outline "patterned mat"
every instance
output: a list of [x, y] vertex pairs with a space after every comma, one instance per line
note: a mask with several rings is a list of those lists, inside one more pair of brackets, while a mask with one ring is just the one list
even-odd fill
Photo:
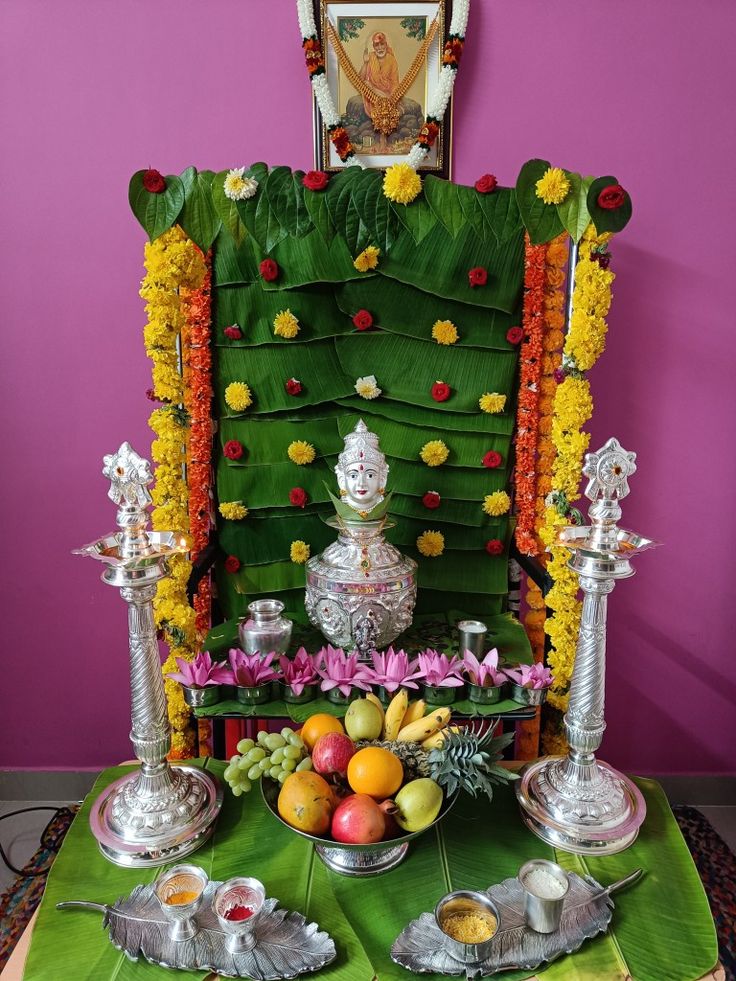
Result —
[[[724, 968], [727, 981], [736, 981], [736, 857], [705, 817], [694, 808], [686, 805], [677, 805], [673, 811], [697, 867], [708, 897], [718, 933], [720, 961]], [[32, 877], [18, 877], [8, 890], [0, 897], [0, 971], [4, 966], [18, 939], [27, 925], [40, 901], [46, 881], [45, 874]], [[63, 810], [53, 818], [43, 835], [41, 845], [25, 868], [28, 872], [48, 871], [78, 808]]]
[[705, 889], [714, 919], [718, 936], [720, 961], [724, 969], [727, 981], [736, 981], [736, 857], [707, 819], [696, 808], [686, 805], [673, 806], [673, 812], [694, 860]]
[[71, 808], [64, 808], [52, 818], [42, 835], [40, 846], [25, 867], [25, 871], [32, 873], [42, 872], [45, 874], [17, 877], [7, 891], [0, 896], [0, 972], [40, 902], [46, 882], [46, 876], [79, 807], [75, 806]]

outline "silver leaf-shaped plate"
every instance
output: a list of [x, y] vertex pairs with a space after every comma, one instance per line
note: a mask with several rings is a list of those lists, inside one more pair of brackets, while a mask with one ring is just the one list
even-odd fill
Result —
[[510, 878], [486, 890], [499, 911], [499, 927], [492, 941], [489, 957], [478, 963], [469, 965], [452, 957], [444, 945], [445, 937], [437, 925], [433, 914], [424, 913], [405, 928], [392, 946], [391, 955], [395, 962], [416, 973], [441, 973], [469, 978], [489, 976], [497, 972], [513, 969], [534, 970], [542, 964], [579, 948], [584, 941], [606, 930], [611, 919], [614, 906], [607, 889], [588, 876], [582, 878], [574, 873], [569, 873], [570, 887], [564, 904], [559, 930], [549, 934], [537, 933], [526, 926], [524, 916], [524, 890], [518, 878]]
[[134, 962], [141, 955], [150, 962], [168, 968], [209, 971], [228, 977], [245, 977], [262, 981], [291, 978], [307, 972], [317, 971], [335, 958], [336, 952], [333, 940], [314, 923], [308, 923], [301, 914], [277, 908], [277, 899], [267, 899], [255, 928], [256, 944], [251, 951], [232, 954], [226, 947], [227, 936], [220, 928], [212, 906], [212, 898], [221, 882], [211, 881], [206, 887], [201, 905], [195, 918], [200, 931], [190, 940], [173, 941], [170, 936], [170, 925], [163, 915], [152, 884], [136, 886], [128, 897], [121, 898], [113, 906], [76, 902], [58, 904], [62, 908], [93, 908], [104, 912], [103, 926], [108, 928], [110, 941]]

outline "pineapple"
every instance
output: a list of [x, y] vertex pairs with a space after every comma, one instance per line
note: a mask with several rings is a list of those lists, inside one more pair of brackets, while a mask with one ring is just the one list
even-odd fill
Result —
[[428, 755], [428, 775], [451, 795], [460, 787], [475, 797], [479, 791], [485, 792], [490, 801], [493, 796], [493, 783], [506, 783], [518, 778], [517, 775], [497, 765], [497, 760], [501, 758], [501, 752], [514, 738], [514, 732], [492, 739], [485, 750], [481, 749], [479, 741], [476, 737], [460, 732], [448, 732], [441, 748], [431, 750]]

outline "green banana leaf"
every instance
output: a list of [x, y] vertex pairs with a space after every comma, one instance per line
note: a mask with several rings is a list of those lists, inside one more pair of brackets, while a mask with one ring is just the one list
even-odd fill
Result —
[[[282, 825], [267, 809], [257, 790], [236, 800], [228, 790], [214, 836], [191, 859], [216, 880], [244, 874], [259, 878], [284, 907], [299, 911], [332, 934], [338, 953], [337, 959], [315, 976], [326, 981], [394, 981], [398, 975], [389, 950], [399, 931], [453, 888], [481, 889], [515, 874], [529, 857], [545, 857], [593, 874], [605, 886], [637, 867], [645, 868], [644, 880], [615, 897], [616, 908], [607, 934], [586, 942], [579, 951], [552, 964], [543, 973], [550, 980], [594, 981], [633, 978], [637, 981], [693, 981], [715, 966], [718, 954], [714, 927], [701, 882], [660, 786], [649, 780], [637, 780], [647, 803], [648, 815], [637, 842], [620, 855], [579, 860], [542, 843], [521, 825], [512, 786], [495, 787], [493, 803], [463, 795], [442, 822], [411, 843], [408, 858], [396, 869], [376, 878], [353, 879], [329, 872], [315, 856], [311, 844]], [[152, 881], [158, 871], [112, 867], [100, 854], [87, 826], [91, 803], [104, 787], [130, 768], [104, 770], [69, 831], [49, 875], [25, 968], [24, 981], [131, 981], [170, 977], [168, 971], [143, 962], [131, 963], [110, 944], [100, 926], [101, 916], [86, 912], [57, 912], [54, 904], [71, 898], [111, 903], [139, 883]], [[208, 771], [221, 776], [226, 764], [208, 760], [203, 764]], [[503, 981], [520, 981], [533, 971], [505, 972]], [[178, 972], [181, 978], [204, 978], [203, 972]], [[441, 981], [441, 976], [426, 974], [428, 981]]]
[[328, 244], [318, 230], [315, 229], [303, 238], [287, 237], [281, 241], [270, 251], [257, 253], [258, 264], [267, 255], [278, 262], [280, 273], [275, 281], [262, 283], [265, 290], [282, 290], [305, 285], [310, 283], [341, 282], [349, 279], [372, 275], [371, 273], [361, 273], [354, 266], [355, 253], [350, 251], [344, 239], [338, 235]]
[[362, 308], [372, 313], [375, 327], [394, 333], [404, 334], [425, 340], [431, 336], [431, 329], [436, 320], [451, 320], [457, 328], [461, 345], [508, 350], [506, 333], [511, 326], [521, 323], [521, 314], [518, 310], [511, 313], [457, 302], [445, 297], [438, 297], [384, 276], [379, 276], [366, 280], [354, 280], [336, 287], [335, 300], [345, 315], [350, 317]]
[[336, 539], [337, 532], [325, 524], [318, 514], [303, 514], [300, 508], [293, 508], [290, 516], [264, 521], [246, 519], [238, 521], [222, 521], [217, 532], [219, 544], [226, 554], [234, 554], [250, 567], [269, 563], [289, 560], [291, 541], [302, 540], [310, 545], [312, 555], [318, 554]]
[[[396, 402], [389, 398], [382, 398], [368, 402], [356, 395], [351, 397], [337, 399], [338, 404], [356, 411], [366, 418], [375, 415], [405, 424], [429, 427], [436, 426], [438, 419], [436, 402], [433, 408]], [[479, 411], [477, 402], [471, 413], [445, 412], [441, 415], [442, 428], [451, 431], [493, 433], [503, 435], [511, 435], [514, 424], [514, 415], [510, 410], [496, 414], [490, 414]]]
[[408, 547], [413, 547], [418, 536], [424, 531], [429, 529], [439, 531], [445, 536], [445, 550], [458, 550], [477, 554], [468, 554], [464, 557], [470, 562], [478, 561], [478, 568], [484, 576], [489, 563], [498, 560], [505, 566], [509, 557], [505, 554], [493, 557], [488, 555], [484, 550], [487, 541], [491, 538], [501, 538], [507, 547], [508, 520], [505, 523], [504, 534], [498, 533], [496, 528], [492, 534], [487, 526], [478, 527], [447, 524], [437, 519], [438, 510], [427, 512], [428, 517], [417, 519], [393, 516], [395, 527], [388, 529], [385, 537], [403, 551]]
[[476, 529], [482, 528], [485, 538], [500, 538], [504, 540], [510, 535], [513, 522], [509, 514], [498, 517], [488, 516], [478, 507], [478, 503], [444, 498], [437, 509], [427, 509], [420, 498], [394, 493], [390, 510], [393, 517], [402, 516], [416, 519], [424, 523], [440, 521], [447, 524], [457, 524]]
[[[244, 416], [239, 418], [221, 418], [219, 435], [222, 444], [234, 439], [239, 440], [247, 449], [247, 454], [235, 461], [230, 461], [232, 465], [248, 468], [290, 462], [292, 467], [297, 466], [289, 461], [287, 450], [292, 441], [306, 441], [313, 445], [318, 458], [337, 455], [343, 449], [344, 441], [338, 430], [338, 419], [307, 419], [301, 422], [276, 418], [250, 418]], [[315, 464], [307, 464], [299, 467], [305, 469]]]
[[[237, 285], [252, 283], [259, 278], [258, 265], [259, 260], [256, 254], [257, 247], [242, 223], [235, 225], [231, 212], [229, 214], [234, 226], [227, 231], [221, 231], [215, 242], [213, 261], [213, 294], [216, 310], [216, 299], [219, 289], [232, 284]], [[223, 204], [219, 212], [224, 223], [228, 215]], [[215, 191], [214, 198], [217, 204], [219, 194]], [[222, 197], [225, 201], [229, 201], [223, 193]], [[213, 189], [217, 184], [217, 179], [214, 180]], [[234, 201], [228, 203], [234, 206]]]

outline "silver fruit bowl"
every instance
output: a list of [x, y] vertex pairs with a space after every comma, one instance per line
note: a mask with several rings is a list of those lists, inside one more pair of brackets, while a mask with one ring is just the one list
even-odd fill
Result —
[[327, 867], [338, 873], [349, 876], [371, 876], [380, 874], [394, 868], [402, 862], [409, 850], [409, 842], [423, 834], [443, 819], [456, 802], [459, 791], [450, 796], [446, 795], [437, 818], [424, 829], [380, 842], [369, 844], [345, 844], [335, 842], [331, 839], [309, 834], [292, 827], [278, 813], [277, 803], [281, 785], [269, 779], [260, 780], [262, 796], [269, 810], [276, 819], [292, 832], [312, 842], [318, 855]]

